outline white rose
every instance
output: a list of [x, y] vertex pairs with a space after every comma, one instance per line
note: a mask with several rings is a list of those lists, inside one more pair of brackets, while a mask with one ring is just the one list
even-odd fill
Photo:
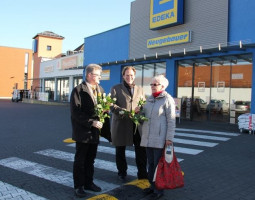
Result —
[[113, 101], [116, 101], [118, 99], [114, 98], [113, 97]]
[[124, 111], [119, 111], [119, 114], [122, 115], [124, 114]]

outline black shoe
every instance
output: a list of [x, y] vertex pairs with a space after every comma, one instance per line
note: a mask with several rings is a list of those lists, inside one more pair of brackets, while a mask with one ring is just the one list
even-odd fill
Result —
[[84, 186], [85, 191], [86, 190], [90, 190], [96, 192], [100, 192], [102, 189], [98, 186], [93, 183], [89, 186]]
[[120, 180], [124, 181], [126, 178], [126, 173], [118, 173], [118, 176]]
[[149, 188], [145, 188], [143, 191], [144, 194], [147, 195], [152, 194], [154, 192], [153, 189]]
[[137, 176], [139, 180], [144, 179], [148, 179], [148, 174], [146, 173], [137, 173]]
[[126, 175], [120, 175], [118, 176], [121, 181], [125, 181], [126, 177]]
[[161, 198], [162, 196], [163, 198], [163, 194], [159, 194], [153, 193], [154, 194], [150, 195], [149, 200], [156, 200]]
[[85, 191], [84, 191], [82, 187], [78, 187], [80, 188], [75, 189], [75, 194], [76, 196], [81, 198], [86, 196], [87, 195]]

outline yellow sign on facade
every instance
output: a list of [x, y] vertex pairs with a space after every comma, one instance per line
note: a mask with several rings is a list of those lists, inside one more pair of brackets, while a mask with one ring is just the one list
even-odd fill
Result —
[[148, 39], [147, 42], [147, 48], [153, 48], [160, 47], [164, 46], [177, 44], [186, 43], [191, 41], [191, 32], [189, 31], [185, 32], [183, 32], [175, 34], [168, 35], [160, 37]]
[[179, 24], [183, 22], [183, 0], [151, 0], [150, 11], [150, 29], [157, 29], [161, 27], [164, 27], [176, 24]]

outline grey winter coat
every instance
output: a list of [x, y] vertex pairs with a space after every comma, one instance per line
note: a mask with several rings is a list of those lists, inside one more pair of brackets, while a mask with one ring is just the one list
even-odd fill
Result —
[[175, 116], [175, 104], [174, 100], [171, 96], [171, 95], [164, 91], [157, 97], [155, 99], [153, 96], [149, 96], [146, 103], [143, 108], [145, 115], [150, 120], [144, 122], [142, 126], [142, 133], [141, 146], [147, 147], [158, 148], [163, 148], [167, 139], [173, 141], [174, 136], [175, 132], [176, 121]]
[[138, 103], [141, 97], [145, 98], [144, 97], [144, 94], [143, 89], [139, 86], [134, 85], [134, 91], [133, 96], [132, 98], [128, 90], [123, 83], [120, 84], [116, 85], [111, 88], [111, 94], [112, 98], [116, 98], [116, 104], [111, 108], [112, 114], [111, 128], [112, 144], [115, 146], [132, 146], [133, 144], [133, 138], [134, 132], [133, 127], [133, 123], [129, 117], [123, 117], [119, 112], [123, 110], [127, 110], [130, 111], [135, 109], [138, 105]]

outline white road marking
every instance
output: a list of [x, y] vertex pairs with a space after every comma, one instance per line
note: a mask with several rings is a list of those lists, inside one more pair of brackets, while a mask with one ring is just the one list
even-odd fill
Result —
[[[98, 148], [98, 152], [105, 153], [113, 155], [115, 155], [115, 148], [113, 147], [108, 147], [99, 145]], [[135, 158], [135, 152], [130, 150], [126, 150], [125, 153], [126, 151], [126, 157], [129, 158]], [[73, 144], [69, 144], [66, 146], [74, 147], [75, 147], [75, 146], [74, 142]], [[178, 162], [180, 162], [184, 160], [180, 158], [177, 158]], [[177, 152], [176, 149], [175, 152]]]
[[175, 144], [174, 148], [174, 152], [177, 153], [187, 154], [192, 155], [196, 155], [204, 151], [202, 150], [194, 149], [181, 147], [177, 147]]
[[214, 131], [202, 130], [190, 129], [176, 128], [176, 131], [182, 131], [191, 132], [202, 133], [206, 133], [219, 135], [232, 136], [238, 136], [241, 134], [237, 133], [224, 132]]
[[217, 145], [219, 143], [205, 142], [198, 141], [192, 140], [182, 139], [174, 138], [174, 143], [177, 143], [186, 144], [200, 146], [209, 147], [213, 147]]
[[[0, 160], [0, 165], [26, 173], [41, 178], [54, 182], [70, 187], [73, 187], [73, 173], [51, 167], [37, 163], [14, 157], [4, 159]], [[114, 184], [100, 180], [98, 180], [94, 179], [95, 184], [100, 185], [101, 188], [102, 186], [102, 192], [105, 192], [113, 189], [119, 186], [119, 185]], [[90, 193], [94, 193], [95, 192], [87, 191]]]
[[223, 137], [212, 136], [204, 135], [194, 134], [188, 133], [184, 133], [176, 132], [175, 135], [178, 136], [189, 137], [196, 138], [205, 139], [212, 140], [223, 141], [227, 141], [231, 138]]
[[0, 181], [0, 200], [4, 200], [8, 199], [9, 200], [26, 199], [46, 200], [49, 200], [47, 199], [30, 192], [24, 190], [9, 184], [4, 182]]

